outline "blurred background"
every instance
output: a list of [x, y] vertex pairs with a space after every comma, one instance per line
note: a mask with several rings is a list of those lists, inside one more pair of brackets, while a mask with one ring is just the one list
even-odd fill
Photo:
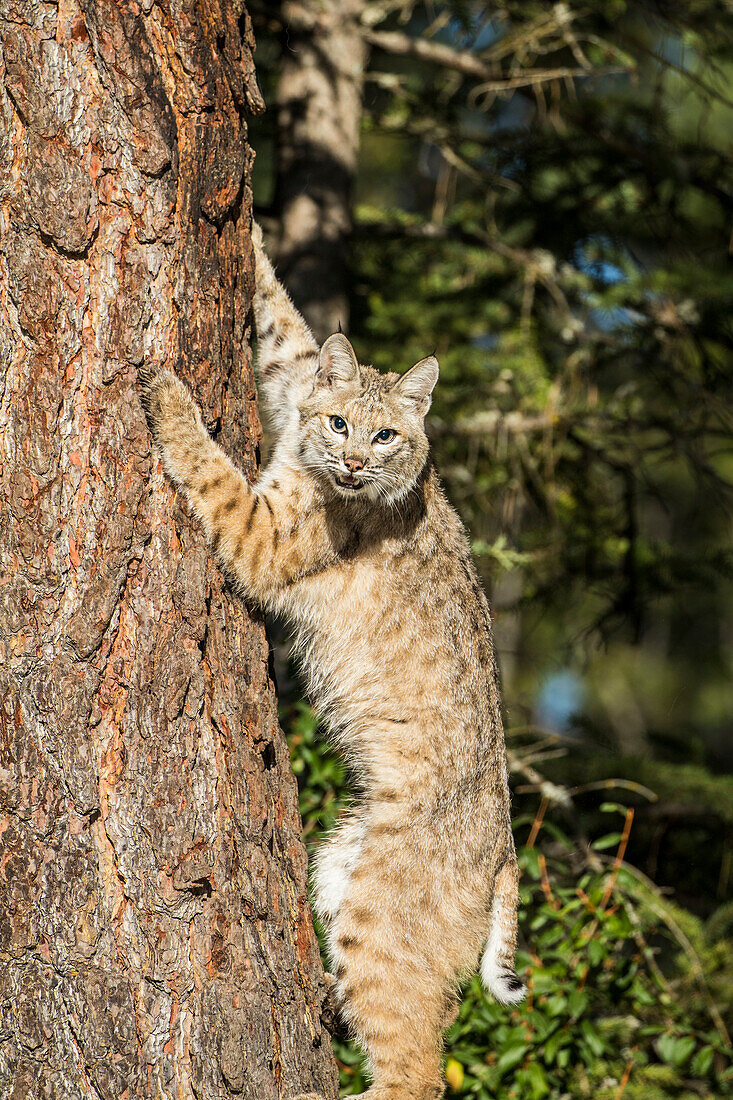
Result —
[[[567, 1097], [647, 1100], [733, 1095], [730, 1042], [733, 995], [733, 683], [732, 490], [733, 10], [724, 0], [497, 4], [346, 0], [252, 3], [259, 77], [269, 110], [252, 124], [256, 208], [280, 275], [321, 339], [342, 324], [362, 361], [401, 371], [436, 348], [442, 371], [429, 422], [434, 455], [450, 497], [464, 519], [493, 609], [501, 664], [517, 841], [523, 867], [520, 966], [529, 980], [530, 998], [517, 1012], [497, 1007], [469, 982], [459, 1020], [447, 1035], [447, 1077], [453, 1094], [526, 1100]], [[290, 677], [282, 674], [281, 695], [309, 844], [315, 845], [348, 799], [348, 780]], [[359, 1054], [341, 1034], [335, 1040], [345, 1095], [365, 1087]]]

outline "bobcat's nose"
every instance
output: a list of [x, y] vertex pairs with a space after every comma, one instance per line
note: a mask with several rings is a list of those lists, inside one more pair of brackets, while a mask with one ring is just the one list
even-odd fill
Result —
[[344, 464], [351, 474], [364, 468], [364, 461], [358, 458], [349, 456], [350, 457], [344, 457]]

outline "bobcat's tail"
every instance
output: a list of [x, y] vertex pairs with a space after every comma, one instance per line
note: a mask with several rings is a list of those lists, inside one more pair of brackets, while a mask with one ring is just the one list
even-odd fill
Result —
[[525, 996], [525, 986], [514, 970], [514, 959], [517, 935], [518, 876], [516, 858], [512, 857], [503, 864], [497, 875], [492, 905], [490, 929], [480, 968], [483, 984], [496, 1000], [503, 1004], [512, 1005], [519, 1003]]

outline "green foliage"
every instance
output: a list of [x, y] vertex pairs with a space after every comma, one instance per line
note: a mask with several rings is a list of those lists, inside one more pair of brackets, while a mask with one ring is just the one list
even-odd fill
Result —
[[345, 803], [346, 777], [345, 768], [337, 756], [326, 748], [317, 734], [317, 721], [311, 708], [305, 702], [297, 701], [285, 713], [293, 771], [299, 782], [301, 815], [304, 823], [304, 835], [307, 839], [312, 831], [317, 835], [330, 829], [335, 823], [339, 813]]
[[[561, 817], [546, 819], [534, 845], [518, 845], [522, 873], [520, 925], [524, 945], [516, 960], [529, 985], [527, 1002], [514, 1011], [498, 1005], [485, 994], [477, 976], [467, 985], [458, 1019], [448, 1032], [445, 1045], [450, 1080], [460, 1086], [448, 1093], [486, 1100], [542, 1100], [546, 1096], [618, 1100], [620, 1088], [626, 1100], [685, 1100], [694, 1096], [714, 1100], [733, 1094], [733, 1071], [722, 1015], [733, 1011], [733, 941], [730, 937], [731, 914], [705, 925], [662, 895], [641, 873], [623, 861], [631, 816], [623, 805], [604, 803], [596, 810], [606, 826], [586, 852], [569, 836]], [[300, 703], [286, 715], [293, 764], [301, 786], [301, 806], [309, 848], [315, 848], [346, 802], [343, 768], [329, 750], [318, 742], [316, 718]], [[359, 1051], [341, 1034], [334, 1043], [341, 1070], [342, 1095], [358, 1094], [366, 1085]], [[530, 838], [534, 819], [530, 814], [515, 818], [517, 841]], [[626, 819], [618, 829], [619, 813]]]

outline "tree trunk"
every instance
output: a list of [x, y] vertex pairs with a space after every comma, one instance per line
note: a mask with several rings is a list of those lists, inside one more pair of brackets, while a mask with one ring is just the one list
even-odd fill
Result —
[[323, 976], [306, 896], [306, 869], [294, 783], [277, 715], [262, 622], [233, 598], [181, 500], [166, 482], [151, 446], [135, 387], [136, 367], [144, 358], [172, 364], [190, 383], [224, 446], [253, 476], [259, 431], [247, 327], [252, 285], [250, 164], [244, 113], [261, 109], [251, 56], [252, 40], [247, 11], [228, 0], [60, 0], [58, 6], [30, 0], [0, 0], [0, 531], [0, 1095], [4, 1098], [282, 1098], [311, 1089], [336, 1097], [335, 1067], [320, 1016]]
[[368, 50], [358, 22], [365, 0], [287, 0], [282, 6], [284, 43], [277, 97], [277, 150], [275, 212], [279, 225], [275, 250], [279, 276], [320, 341], [336, 330], [339, 323], [348, 328], [348, 244], [352, 223], [352, 191], [360, 134], [363, 76]]

